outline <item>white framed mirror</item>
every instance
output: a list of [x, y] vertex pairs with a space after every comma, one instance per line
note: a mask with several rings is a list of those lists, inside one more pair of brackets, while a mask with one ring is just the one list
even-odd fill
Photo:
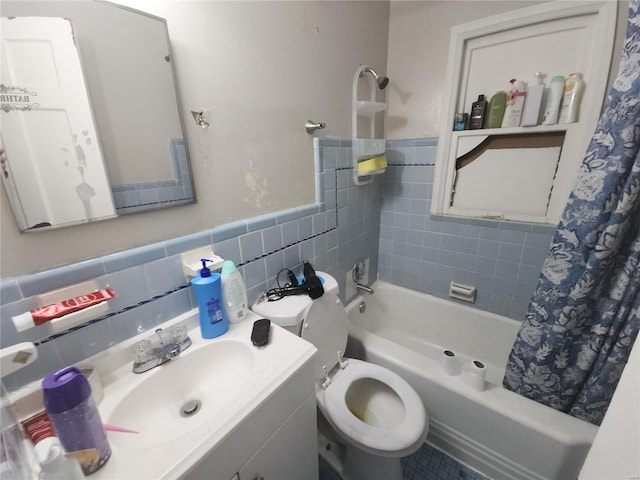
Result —
[[[71, 23], [73, 39], [78, 52], [96, 130], [92, 145], [102, 152], [115, 213], [104, 218], [193, 203], [196, 199], [182, 120], [167, 26], [164, 19], [123, 6], [101, 1], [3, 1], [2, 17], [54, 17], [66, 19]], [[19, 185], [14, 188], [4, 179], [5, 186], [22, 232], [54, 228], [98, 220], [92, 216], [70, 221], [50, 217], [40, 221], [20, 221], [25, 215], [18, 210], [26, 203], [24, 199], [43, 189], [37, 186], [25, 191]], [[15, 147], [15, 134], [6, 129], [8, 116], [45, 115], [45, 110], [32, 104], [29, 111], [12, 108], [3, 100], [0, 134], [6, 153], [6, 165], [12, 169], [26, 155]], [[34, 93], [43, 87], [40, 81], [21, 82], [3, 73], [2, 89], [22, 88]], [[54, 187], [43, 202], [52, 208], [60, 199]], [[3, 27], [2, 52], [3, 62], [9, 50]], [[76, 139], [85, 142], [84, 128]], [[37, 161], [33, 168], [40, 173]], [[43, 140], [40, 134], [37, 141], [41, 144]], [[35, 75], [36, 79], [42, 79], [44, 75]], [[46, 176], [51, 180], [49, 173], [41, 173]]]

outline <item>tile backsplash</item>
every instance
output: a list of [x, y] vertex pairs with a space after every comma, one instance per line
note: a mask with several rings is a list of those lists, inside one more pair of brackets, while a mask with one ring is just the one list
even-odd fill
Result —
[[[436, 144], [436, 139], [396, 140], [387, 142], [388, 170], [371, 184], [363, 186], [352, 185], [351, 140], [315, 138], [314, 145], [316, 200], [313, 204], [216, 227], [212, 229], [16, 278], [3, 278], [0, 284], [0, 347], [26, 341], [37, 343], [39, 358], [34, 363], [3, 379], [5, 386], [11, 390], [69, 364], [76, 363], [130, 337], [150, 329], [196, 306], [193, 295], [183, 274], [180, 253], [206, 245], [212, 245], [214, 253], [237, 264], [245, 280], [250, 303], [274, 284], [276, 275], [285, 267], [299, 271], [303, 260], [308, 258], [316, 269], [328, 272], [338, 280], [341, 292], [345, 291], [345, 275], [360, 258], [370, 258], [370, 280], [376, 278], [445, 298], [451, 280], [473, 285], [479, 289], [475, 307], [520, 319], [535, 285], [554, 229], [530, 224], [476, 220], [454, 220], [429, 214]], [[109, 302], [109, 312], [86, 325], [60, 335], [49, 336], [46, 324], [18, 334], [10, 317], [37, 307], [36, 295], [90, 279], [96, 279], [100, 286], [114, 288], [120, 296]]]

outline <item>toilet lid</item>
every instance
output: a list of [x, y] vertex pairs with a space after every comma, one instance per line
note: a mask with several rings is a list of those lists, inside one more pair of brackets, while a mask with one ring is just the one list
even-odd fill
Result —
[[347, 344], [348, 332], [347, 316], [343, 305], [337, 295], [325, 292], [323, 296], [313, 302], [307, 312], [302, 326], [301, 337], [313, 344], [318, 350], [315, 362], [315, 373], [318, 380], [324, 377], [323, 365], [328, 372], [338, 363], [338, 350], [343, 356]]

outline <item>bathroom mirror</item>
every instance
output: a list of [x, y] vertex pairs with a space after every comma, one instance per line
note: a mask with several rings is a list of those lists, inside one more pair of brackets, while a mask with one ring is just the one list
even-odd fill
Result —
[[[196, 200], [180, 108], [166, 20], [119, 5], [102, 1], [19, 0], [2, 2], [2, 17], [57, 17], [69, 20], [81, 65], [97, 136], [92, 145], [99, 145], [105, 165], [116, 214], [121, 215], [192, 203]], [[12, 152], [13, 138], [5, 120], [9, 115], [24, 115], [34, 111], [45, 122], [50, 113], [38, 111], [38, 97], [32, 95], [28, 109], [13, 108], [8, 101], [8, 89], [22, 88], [37, 94], [38, 84], [19, 85], [17, 79], [11, 79], [12, 83], [3, 78], [0, 95], [2, 122], [1, 139], [6, 151], [6, 163], [11, 168], [25, 156], [30, 149]], [[19, 185], [12, 193], [5, 180], [6, 190], [18, 219], [15, 204], [24, 205], [23, 199], [32, 195], [37, 186], [21, 192]], [[55, 184], [50, 168], [33, 163], [36, 172]], [[45, 222], [42, 228], [57, 228], [80, 222]], [[53, 193], [43, 202], [54, 204], [61, 199]], [[31, 46], [15, 51], [29, 58]], [[2, 57], [8, 52], [3, 30]], [[40, 135], [31, 143], [45, 142], [47, 135]], [[75, 132], [77, 141], [84, 141], [83, 134]]]

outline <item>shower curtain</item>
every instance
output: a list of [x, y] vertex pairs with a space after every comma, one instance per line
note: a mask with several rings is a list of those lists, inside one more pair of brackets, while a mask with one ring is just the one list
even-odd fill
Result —
[[524, 321], [520, 329], [510, 355], [503, 383], [506, 388], [537, 401], [597, 425], [601, 423], [639, 330], [640, 324], [640, 27], [639, 0], [632, 0], [630, 4], [627, 34], [618, 75], [608, 96], [603, 113], [583, 160], [580, 173], [555, 234]]

